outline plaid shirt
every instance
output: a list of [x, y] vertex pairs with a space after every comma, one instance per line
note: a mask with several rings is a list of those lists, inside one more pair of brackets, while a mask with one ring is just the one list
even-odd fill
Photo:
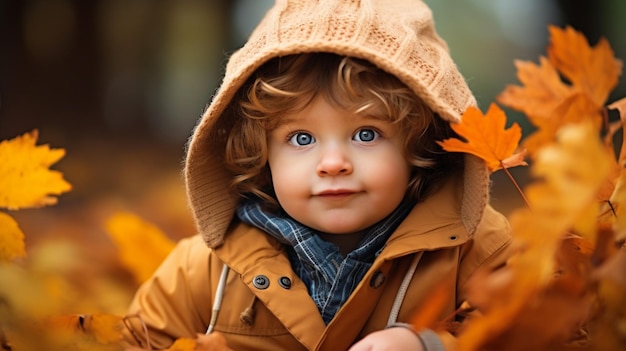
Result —
[[295, 271], [308, 288], [308, 292], [316, 304], [324, 321], [328, 324], [356, 287], [371, 266], [375, 258], [383, 249], [388, 238], [409, 213], [413, 205], [407, 201], [402, 202], [390, 215], [369, 228], [367, 233], [361, 241], [358, 247], [344, 258], [338, 247], [332, 243], [322, 240], [316, 231], [303, 225], [284, 213], [276, 214], [264, 210], [260, 201], [244, 201], [237, 209], [237, 215], [241, 221], [265, 231], [282, 242], [287, 244], [290, 262]]

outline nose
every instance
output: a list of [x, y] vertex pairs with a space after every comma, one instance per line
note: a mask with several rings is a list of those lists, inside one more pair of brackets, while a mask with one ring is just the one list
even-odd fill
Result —
[[346, 152], [339, 147], [331, 147], [324, 150], [318, 165], [317, 168], [317, 172], [318, 176], [328, 176], [347, 175], [352, 173], [353, 169], [353, 165]]

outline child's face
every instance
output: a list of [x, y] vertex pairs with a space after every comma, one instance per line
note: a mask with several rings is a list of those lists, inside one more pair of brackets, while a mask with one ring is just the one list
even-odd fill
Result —
[[355, 233], [376, 223], [392, 212], [399, 204], [404, 196], [409, 182], [409, 166], [403, 155], [403, 140], [398, 125], [379, 119], [361, 116], [334, 108], [319, 96], [301, 112], [285, 115], [285, 123], [270, 133], [268, 160], [275, 192], [279, 203], [288, 214], [301, 223], [324, 233], [337, 234]]

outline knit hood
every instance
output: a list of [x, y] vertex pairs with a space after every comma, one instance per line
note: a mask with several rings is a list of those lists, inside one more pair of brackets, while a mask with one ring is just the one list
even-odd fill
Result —
[[[196, 127], [188, 145], [185, 168], [185, 181], [190, 204], [198, 229], [209, 247], [219, 246], [234, 215], [238, 198], [228, 188], [233, 175], [227, 170], [222, 161], [225, 146], [223, 142], [211, 137], [213, 128], [220, 128], [218, 135], [228, 133], [229, 120], [236, 118], [228, 107], [236, 93], [256, 69], [272, 58], [301, 53], [324, 52], [364, 59], [398, 78], [443, 119], [450, 122], [458, 122], [466, 108], [476, 104], [474, 97], [450, 56], [447, 45], [436, 33], [431, 10], [420, 0], [277, 0], [251, 35], [247, 43], [230, 57], [221, 85]], [[488, 200], [489, 174], [484, 162], [470, 155], [466, 155], [463, 190], [460, 196], [459, 211], [467, 232], [474, 233]]]

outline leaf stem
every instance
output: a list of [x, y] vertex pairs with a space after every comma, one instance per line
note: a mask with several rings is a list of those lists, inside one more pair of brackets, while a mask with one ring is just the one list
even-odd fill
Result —
[[529, 209], [532, 210], [532, 208], [528, 200], [517, 182], [509, 171], [507, 167], [506, 168], [501, 160], [500, 164], [503, 170], [511, 181], [517, 190], [521, 197], [524, 202]]

